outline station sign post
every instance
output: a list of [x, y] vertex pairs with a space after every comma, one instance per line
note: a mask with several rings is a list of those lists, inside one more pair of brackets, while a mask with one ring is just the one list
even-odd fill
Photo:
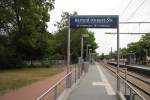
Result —
[[70, 28], [117, 28], [118, 26], [118, 16], [116, 15], [108, 15], [104, 16], [106, 15], [100, 16], [99, 15], [95, 16], [81, 15], [79, 16], [70, 16]]
[[[117, 74], [119, 74], [119, 58], [120, 60], [119, 55], [119, 16], [117, 15], [79, 15], [75, 16], [69, 16], [69, 20], [68, 27], [69, 28], [68, 35], [68, 46], [67, 61], [67, 72], [69, 73], [71, 71], [70, 68], [70, 29], [73, 28], [73, 29], [80, 28], [108, 28], [106, 29], [110, 28], [114, 28], [112, 29], [116, 28], [117, 30]], [[119, 80], [118, 76], [117, 79], [117, 90], [120, 91]]]

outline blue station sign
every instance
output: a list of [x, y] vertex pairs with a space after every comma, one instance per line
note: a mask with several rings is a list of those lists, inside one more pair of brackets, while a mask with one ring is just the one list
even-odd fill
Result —
[[79, 15], [77, 16], [70, 16], [70, 28], [118, 28], [118, 20], [119, 22], [118, 17], [118, 15], [105, 15], [107, 16], [101, 15], [103, 16], [99, 15], [95, 16], [89, 15], [91, 16], [85, 15]]

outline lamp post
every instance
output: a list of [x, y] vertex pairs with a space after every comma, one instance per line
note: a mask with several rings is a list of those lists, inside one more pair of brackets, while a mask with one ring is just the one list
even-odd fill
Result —
[[91, 53], [92, 49], [89, 49], [89, 62], [91, 62]]
[[111, 49], [109, 57], [109, 58], [111, 62], [112, 56], [112, 46]]
[[92, 53], [92, 57], [93, 61], [97, 61], [96, 60], [97, 53]]
[[148, 54], [148, 50], [146, 49], [144, 49], [145, 53], [145, 61], [147, 65], [147, 63], [148, 59], [147, 61]]
[[[67, 51], [67, 73], [68, 75], [71, 71], [70, 62], [70, 30], [71, 32], [70, 27], [70, 15], [68, 18], [68, 38]], [[69, 74], [69, 77], [67, 77], [66, 87], [69, 88], [71, 87], [71, 76]]]
[[82, 63], [84, 61], [83, 56], [83, 51], [84, 43], [83, 45], [84, 38], [88, 38], [90, 36], [87, 34], [82, 34], [81, 39], [81, 57]]
[[89, 44], [87, 44], [86, 47], [86, 60], [87, 62], [89, 57], [87, 56], [89, 55], [88, 50], [91, 45]]

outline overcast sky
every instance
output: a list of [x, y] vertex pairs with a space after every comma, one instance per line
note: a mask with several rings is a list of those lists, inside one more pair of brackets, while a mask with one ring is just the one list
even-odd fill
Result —
[[[60, 21], [62, 12], [67, 11], [69, 11], [71, 14], [73, 11], [77, 11], [79, 15], [119, 15], [120, 19], [119, 18], [120, 22], [123, 21], [150, 21], [150, 0], [56, 0], [55, 3], [55, 8], [51, 13], [50, 11], [51, 18], [49, 23], [48, 24], [48, 30], [51, 32], [53, 32], [57, 30], [55, 26], [54, 28], [54, 25], [56, 21]], [[107, 54], [111, 50], [111, 46], [113, 51], [116, 50], [116, 35], [109, 35], [104, 33], [107, 32], [116, 32], [116, 30], [114, 29], [89, 29], [91, 30], [94, 32], [95, 32], [96, 43], [97, 43], [99, 47], [97, 50], [98, 53], [103, 53]], [[120, 32], [150, 32], [150, 30], [148, 27], [150, 24], [142, 24], [140, 25], [120, 25]], [[126, 47], [128, 43], [134, 42], [139, 40], [141, 36], [142, 35], [121, 35], [120, 38], [120, 47]], [[128, 7], [128, 5], [130, 1], [130, 5]]]

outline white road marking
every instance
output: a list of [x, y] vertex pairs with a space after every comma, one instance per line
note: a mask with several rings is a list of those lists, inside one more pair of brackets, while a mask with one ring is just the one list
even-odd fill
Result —
[[93, 82], [92, 85], [95, 86], [100, 85], [104, 85], [105, 87], [105, 83], [103, 82]]
[[94, 82], [91, 84], [96, 85], [104, 85], [108, 95], [116, 95], [116, 94], [110, 84], [102, 71], [102, 69], [100, 69], [100, 68], [97, 64], [96, 62], [96, 66], [97, 68], [99, 73], [102, 80], [102, 82], [95, 82], [97, 83]]

